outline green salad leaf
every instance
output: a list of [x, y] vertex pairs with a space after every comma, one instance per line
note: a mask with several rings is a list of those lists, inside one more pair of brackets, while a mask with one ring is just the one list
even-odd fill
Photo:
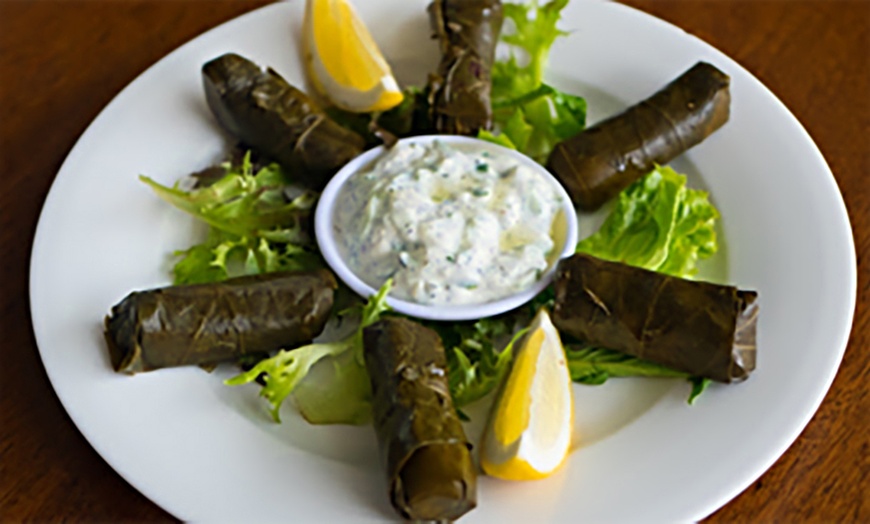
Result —
[[298, 384], [293, 392], [293, 396], [297, 409], [307, 422], [318, 425], [335, 424], [364, 425], [371, 420], [372, 410], [371, 401], [372, 397], [370, 379], [361, 355], [354, 351], [348, 351], [326, 358], [316, 364]]
[[[608, 260], [617, 261], [683, 278], [690, 278], [696, 274], [698, 261], [713, 255], [718, 249], [715, 227], [719, 214], [709, 201], [707, 192], [686, 188], [686, 177], [666, 166], [657, 168], [622, 192], [619, 196], [615, 206], [598, 231], [578, 244], [577, 251]], [[601, 384], [611, 377], [640, 376], [671, 377], [684, 377], [692, 382], [693, 388], [689, 400], [689, 404], [709, 386], [709, 380], [699, 378], [608, 349], [585, 347], [566, 351], [572, 379], [583, 384]]]
[[[502, 33], [501, 40], [511, 48], [510, 57], [495, 62], [492, 71], [492, 107], [494, 119], [494, 132], [481, 130], [479, 137], [524, 153], [541, 163], [545, 163], [548, 156], [557, 143], [579, 133], [585, 128], [586, 103], [583, 98], [565, 93], [543, 82], [543, 73], [551, 47], [557, 37], [568, 34], [556, 28], [562, 9], [568, 4], [567, 0], [552, 0], [541, 7], [536, 1], [525, 4], [507, 3], [503, 5], [506, 20], [511, 22], [515, 31]], [[521, 65], [518, 55], [523, 55], [526, 60], [525, 65]]]
[[[264, 384], [259, 394], [269, 402], [272, 418], [280, 423], [280, 408], [287, 396], [294, 392], [297, 405], [311, 423], [337, 423], [360, 424], [367, 422], [371, 411], [369, 402], [371, 393], [363, 358], [363, 329], [375, 322], [390, 308], [385, 300], [392, 284], [389, 280], [367, 302], [360, 311], [360, 323], [353, 333], [343, 339], [333, 342], [314, 343], [297, 348], [280, 350], [275, 356], [261, 361], [248, 371], [225, 381], [228, 386], [241, 385], [255, 381], [262, 375]], [[317, 363], [332, 357], [330, 372], [320, 374], [314, 384], [310, 384], [301, 390], [297, 389]]]
[[176, 251], [174, 255], [182, 257], [173, 267], [174, 285], [214, 282], [226, 279], [232, 276], [258, 274], [278, 271], [307, 270], [324, 266], [318, 253], [311, 248], [288, 244], [270, 242], [262, 238], [252, 237], [239, 237], [210, 227], [207, 238], [203, 243], [197, 244], [185, 250]]
[[602, 348], [568, 345], [565, 349], [570, 374], [573, 381], [579, 383], [589, 385], [599, 385], [605, 383], [609, 378], [622, 377], [638, 377], [683, 378], [689, 381], [692, 387], [688, 400], [689, 405], [693, 404], [697, 397], [706, 390], [712, 382], [710, 378], [694, 377], [687, 373], [676, 370], [622, 353]]
[[[455, 407], [460, 408], [482, 398], [492, 391], [501, 381], [509, 369], [513, 358], [513, 345], [527, 332], [525, 328], [514, 333], [503, 347], [499, 346], [499, 341], [510, 335], [510, 321], [503, 319], [482, 319], [470, 325], [462, 324], [451, 327], [443, 326], [439, 330], [442, 334], [442, 339], [452, 340], [458, 337], [458, 341], [446, 347], [448, 352], [448, 382]], [[454, 331], [448, 335], [446, 331]]]
[[575, 382], [591, 385], [603, 384], [606, 380], [612, 377], [645, 376], [650, 377], [678, 377], [689, 378], [688, 374], [657, 364], [641, 360], [626, 354], [601, 348], [566, 346], [566, 353], [570, 375]]
[[277, 164], [267, 165], [254, 173], [249, 151], [238, 165], [224, 163], [225, 175], [207, 186], [184, 190], [177, 184], [173, 187], [166, 187], [145, 176], [139, 176], [141, 180], [152, 188], [156, 194], [176, 207], [206, 222], [210, 227], [206, 240], [185, 250], [177, 251], [175, 255], [182, 257], [173, 268], [174, 284], [184, 284], [212, 282], [243, 274], [254, 274], [285, 270], [311, 269], [324, 266], [306, 225], [310, 220], [317, 197], [316, 193], [291, 191], [291, 181]]
[[656, 169], [624, 190], [619, 196], [615, 206], [598, 231], [580, 242], [577, 247], [577, 251], [605, 259], [685, 278], [696, 274], [698, 260], [714, 255], [718, 247], [715, 230], [715, 224], [720, 215], [709, 201], [707, 192], [686, 188], [686, 177], [665, 166]]
[[537, 0], [519, 3], [503, 3], [503, 9], [506, 29], [510, 23], [515, 27], [513, 31], [503, 31], [500, 37], [501, 41], [525, 53], [526, 65], [520, 65], [519, 53], [511, 53], [507, 59], [496, 61], [492, 69], [492, 94], [495, 101], [512, 99], [535, 90], [541, 85], [550, 49], [557, 38], [568, 34], [556, 28], [561, 12], [568, 5], [568, 0], [552, 0], [541, 6]]
[[689, 405], [693, 404], [697, 397], [701, 394], [712, 384], [712, 380], [708, 378], [700, 377], [692, 377], [688, 380], [692, 383], [692, 390], [688, 399]]
[[307, 374], [314, 364], [329, 356], [336, 356], [351, 350], [354, 346], [354, 339], [350, 338], [335, 342], [313, 344], [290, 350], [281, 350], [273, 357], [261, 361], [250, 370], [225, 381], [225, 385], [242, 385], [256, 380], [261, 374], [265, 374], [265, 384], [260, 394], [270, 403], [270, 412], [275, 422], [280, 422], [279, 410], [284, 400]]

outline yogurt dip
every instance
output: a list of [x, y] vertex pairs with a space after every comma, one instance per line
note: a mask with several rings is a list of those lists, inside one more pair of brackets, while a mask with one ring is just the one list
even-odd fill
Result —
[[399, 143], [368, 168], [356, 173], [348, 179], [337, 198], [333, 219], [333, 230], [339, 251], [350, 269], [367, 284], [377, 289], [389, 278], [393, 279], [392, 295], [400, 299], [431, 305], [481, 304], [509, 296], [530, 287], [554, 262], [554, 227], [563, 208], [563, 198], [552, 181], [507, 155], [467, 148], [456, 148], [436, 140], [428, 143]]

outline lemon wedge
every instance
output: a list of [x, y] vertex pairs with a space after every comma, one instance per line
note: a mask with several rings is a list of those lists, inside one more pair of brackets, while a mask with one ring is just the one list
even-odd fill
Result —
[[553, 473], [565, 462], [570, 450], [573, 424], [573, 401], [571, 381], [561, 340], [545, 309], [540, 309], [532, 323], [490, 414], [481, 445], [481, 465], [484, 472], [492, 476], [509, 480], [530, 480], [543, 478]]
[[303, 49], [307, 71], [313, 88], [341, 109], [357, 112], [384, 111], [401, 103], [403, 96], [388, 64], [365, 26], [348, 0], [307, 0], [303, 34]]

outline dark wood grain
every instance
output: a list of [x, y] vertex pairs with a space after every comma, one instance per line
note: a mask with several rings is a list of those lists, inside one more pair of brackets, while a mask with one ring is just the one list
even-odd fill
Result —
[[[130, 487], [92, 450], [62, 409], [42, 369], [30, 324], [27, 281], [31, 242], [43, 200], [66, 154], [87, 125], [120, 89], [166, 53], [209, 28], [267, 2], [261, 1], [82, 1], [32, 2], [0, 0], [0, 269], [0, 349], [0, 521], [169, 521], [174, 519]], [[870, 499], [868, 492], [870, 405], [867, 395], [870, 373], [870, 108], [870, 2], [860, 0], [785, 1], [624, 0], [628, 4], [673, 23], [719, 48], [753, 73], [785, 103], [809, 131], [830, 164], [846, 201], [858, 251], [859, 278], [858, 303], [851, 339], [840, 370], [821, 408], [797, 441], [762, 478], [707, 520], [711, 522], [870, 522]]]

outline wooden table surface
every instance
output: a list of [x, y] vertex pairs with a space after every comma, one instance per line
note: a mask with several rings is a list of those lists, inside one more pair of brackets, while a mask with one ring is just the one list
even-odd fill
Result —
[[[63, 410], [42, 368], [32, 331], [28, 301], [28, 265], [33, 234], [44, 198], [67, 153], [87, 126], [120, 89], [169, 51], [213, 26], [266, 3], [262, 1], [78, 1], [36, 2], [0, 0], [0, 267], [2, 271], [0, 303], [2, 361], [0, 367], [0, 521], [168, 521], [174, 519], [127, 484], [91, 448]], [[696, 35], [735, 59], [767, 85], [802, 122], [829, 162], [844, 197], [854, 231], [858, 260], [858, 305], [849, 346], [831, 390], [805, 431], [775, 465], [748, 489], [710, 517], [708, 522], [870, 522], [868, 471], [870, 405], [867, 394], [870, 377], [870, 129], [870, 2], [858, 0], [793, 1], [715, 1], [625, 0], [629, 4], [671, 22]]]

